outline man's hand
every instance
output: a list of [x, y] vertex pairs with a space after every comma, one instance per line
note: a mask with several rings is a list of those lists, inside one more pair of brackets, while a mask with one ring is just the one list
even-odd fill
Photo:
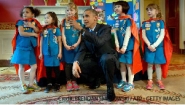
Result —
[[75, 21], [77, 20], [71, 19], [70, 21], [70, 25], [74, 27], [72, 28], [74, 28], [80, 31], [80, 30], [84, 28], [80, 25], [80, 24]]
[[79, 73], [81, 73], [81, 70], [79, 65], [76, 60], [73, 64], [72, 71], [73, 75], [77, 78], [81, 78], [80, 77]]

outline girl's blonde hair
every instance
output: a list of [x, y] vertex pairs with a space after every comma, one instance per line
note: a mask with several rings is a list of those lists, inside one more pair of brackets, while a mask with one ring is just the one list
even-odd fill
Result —
[[69, 7], [71, 9], [75, 9], [76, 13], [75, 12], [75, 16], [78, 20], [78, 9], [76, 5], [72, 2], [71, 2], [66, 6]]
[[147, 8], [155, 9], [159, 12], [158, 13], [156, 17], [158, 18], [162, 18], [161, 10], [160, 10], [159, 6], [153, 3], [149, 4], [146, 8], [147, 11], [149, 9]]

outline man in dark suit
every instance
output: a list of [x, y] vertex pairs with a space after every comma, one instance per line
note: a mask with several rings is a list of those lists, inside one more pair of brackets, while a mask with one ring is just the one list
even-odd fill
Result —
[[115, 96], [113, 84], [113, 79], [115, 70], [117, 70], [119, 65], [117, 58], [117, 54], [112, 43], [111, 32], [111, 27], [107, 25], [99, 24], [97, 23], [98, 17], [98, 13], [93, 9], [87, 9], [86, 11], [85, 9], [83, 16], [83, 20], [85, 25], [85, 29], [81, 26], [75, 21], [71, 20], [70, 23], [75, 29], [79, 30], [82, 36], [82, 40], [75, 58], [73, 65], [73, 75], [78, 78], [82, 77], [80, 76], [86, 77], [86, 79], [91, 79], [92, 83], [92, 85], [90, 85], [90, 88], [97, 88], [100, 86], [96, 86], [97, 79], [104, 73], [105, 79], [106, 77], [107, 91], [107, 99], [112, 102], [115, 98]]

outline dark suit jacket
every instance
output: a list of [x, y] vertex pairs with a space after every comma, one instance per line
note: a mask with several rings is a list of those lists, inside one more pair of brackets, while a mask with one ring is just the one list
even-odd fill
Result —
[[82, 62], [86, 54], [89, 52], [94, 55], [94, 56], [99, 58], [100, 57], [104, 54], [115, 54], [116, 52], [112, 43], [111, 28], [110, 26], [101, 24], [97, 24], [93, 32], [89, 32], [89, 28], [85, 28], [86, 31], [85, 32], [83, 36], [82, 34], [82, 40], [80, 44], [79, 49], [75, 57], [74, 61], [78, 61], [79, 63]]

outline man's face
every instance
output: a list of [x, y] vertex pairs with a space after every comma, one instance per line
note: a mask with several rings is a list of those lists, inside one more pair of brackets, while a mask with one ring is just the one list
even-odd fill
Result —
[[96, 15], [95, 17], [95, 13], [94, 15], [91, 11], [85, 11], [83, 15], [83, 19], [85, 26], [89, 28], [93, 28], [97, 22], [98, 17]]

